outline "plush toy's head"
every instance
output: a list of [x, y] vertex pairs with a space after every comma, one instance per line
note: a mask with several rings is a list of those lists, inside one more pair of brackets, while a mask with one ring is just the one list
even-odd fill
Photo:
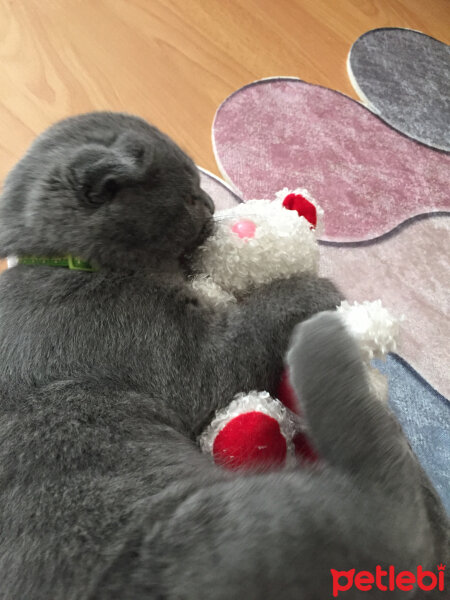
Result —
[[241, 293], [253, 286], [269, 282], [277, 278], [284, 278], [304, 272], [318, 272], [319, 252], [316, 237], [323, 212], [306, 190], [300, 189], [291, 192], [285, 189], [278, 193], [275, 201], [261, 200], [250, 201], [220, 212], [215, 215], [216, 231], [199, 250], [195, 263], [195, 271], [207, 277], [210, 284], [217, 286], [226, 293], [232, 295]]

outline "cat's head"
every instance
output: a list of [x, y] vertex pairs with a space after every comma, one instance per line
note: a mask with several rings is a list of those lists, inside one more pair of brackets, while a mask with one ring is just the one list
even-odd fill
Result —
[[175, 143], [157, 129], [139, 118], [125, 114], [100, 112], [69, 118], [54, 125], [37, 138], [21, 161], [12, 169], [5, 182], [0, 204], [0, 255], [58, 256], [72, 254], [100, 266], [118, 268], [148, 263], [157, 263], [180, 258], [200, 245], [212, 230], [213, 202], [200, 187], [199, 175], [194, 163]]

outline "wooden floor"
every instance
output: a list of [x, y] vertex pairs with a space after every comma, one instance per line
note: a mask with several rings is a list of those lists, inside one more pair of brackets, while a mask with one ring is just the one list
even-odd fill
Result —
[[98, 109], [123, 110], [141, 115], [163, 129], [184, 147], [201, 166], [218, 173], [210, 141], [211, 122], [218, 104], [237, 88], [256, 79], [278, 75], [295, 76], [336, 89], [355, 97], [346, 73], [346, 57], [352, 42], [366, 30], [382, 26], [402, 26], [420, 30], [448, 43], [450, 39], [450, 0], [0, 0], [0, 181], [24, 151], [35, 135], [56, 120], [71, 114]]

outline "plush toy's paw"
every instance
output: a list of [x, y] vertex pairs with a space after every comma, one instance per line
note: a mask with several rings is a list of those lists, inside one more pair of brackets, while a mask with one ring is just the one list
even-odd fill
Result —
[[227, 307], [232, 303], [236, 303], [237, 301], [236, 297], [227, 292], [218, 285], [207, 275], [197, 275], [191, 279], [191, 285], [199, 300], [206, 305], [216, 309], [222, 309]]
[[356, 302], [352, 305], [345, 301], [336, 309], [353, 335], [358, 342], [366, 360], [370, 360], [375, 357], [380, 359], [389, 352], [396, 350], [396, 346], [399, 330], [399, 320], [393, 317], [391, 313], [383, 306], [380, 300], [372, 302], [366, 301], [360, 304]]
[[218, 412], [211, 424], [198, 439], [203, 452], [211, 454], [216, 464], [232, 470], [242, 469], [247, 470], [258, 470], [270, 468], [279, 468], [316, 462], [318, 457], [305, 432], [303, 421], [290, 411], [278, 400], [273, 398], [266, 392], [254, 392], [247, 394], [239, 394], [228, 407]]
[[218, 412], [211, 424], [199, 438], [199, 442], [203, 452], [210, 453], [217, 464], [233, 470], [277, 467], [281, 467], [288, 464], [295, 464], [293, 439], [296, 432], [296, 426], [292, 417], [286, 409], [279, 401], [274, 399], [266, 392], [251, 392], [247, 394], [240, 394], [223, 410]]

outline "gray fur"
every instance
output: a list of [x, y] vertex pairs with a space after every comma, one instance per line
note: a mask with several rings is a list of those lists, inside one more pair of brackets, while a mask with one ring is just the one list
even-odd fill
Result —
[[78, 255], [101, 267], [95, 274], [50, 267], [16, 266], [0, 276], [0, 587], [2, 600], [98, 600], [268, 598], [323, 600], [331, 596], [330, 569], [373, 568], [377, 564], [395, 564], [405, 569], [445, 561], [447, 526], [439, 500], [422, 472], [392, 414], [371, 397], [357, 350], [335, 314], [318, 315], [296, 330], [288, 361], [317, 447], [326, 461], [321, 469], [241, 475], [218, 469], [199, 450], [194, 440], [217, 409], [228, 404], [236, 392], [256, 389], [274, 391], [295, 324], [321, 311], [333, 309], [342, 297], [329, 281], [310, 276], [280, 280], [254, 290], [226, 313], [217, 314], [199, 304], [188, 286], [189, 255], [211, 230], [211, 200], [201, 191], [195, 165], [170, 139], [140, 119], [120, 114], [96, 113], [62, 121], [40, 136], [6, 180], [0, 206], [0, 254]]

